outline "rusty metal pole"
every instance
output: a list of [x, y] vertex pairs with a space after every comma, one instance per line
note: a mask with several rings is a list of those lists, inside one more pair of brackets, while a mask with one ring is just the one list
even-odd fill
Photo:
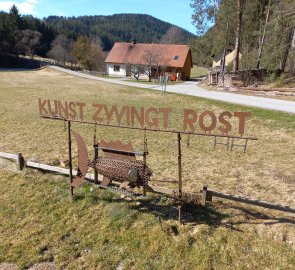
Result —
[[[94, 160], [97, 160], [98, 156], [98, 148], [96, 144], [94, 144]], [[98, 174], [97, 169], [94, 169], [94, 183], [97, 184], [98, 184]]]
[[147, 147], [146, 132], [146, 128], [144, 128], [144, 146], [143, 161], [143, 173], [144, 177], [143, 178], [143, 196], [146, 196], [146, 181], [145, 177], [146, 165]]
[[[95, 142], [97, 141], [96, 136], [96, 125], [95, 125], [93, 142], [94, 152], [94, 160], [97, 160], [98, 156], [98, 144]], [[94, 169], [94, 184], [98, 184], [98, 173], [96, 169]]]
[[[179, 201], [181, 202], [182, 194], [182, 161], [181, 144], [181, 136], [180, 131], [178, 134], [177, 132], [178, 148], [178, 193]], [[180, 204], [178, 207], [179, 215], [179, 223], [182, 224], [182, 210], [181, 203]]]
[[[70, 184], [72, 184], [73, 179], [72, 174], [72, 149], [71, 132], [71, 123], [70, 121], [66, 121], [68, 122], [68, 147], [69, 163], [69, 174]], [[72, 185], [71, 185], [70, 190], [70, 194], [72, 198], [74, 194], [73, 193], [73, 189], [74, 189]]]
[[143, 196], [146, 196], [146, 181], [145, 177], [146, 163], [146, 153], [144, 150], [143, 161], [143, 170], [144, 174], [143, 183]]

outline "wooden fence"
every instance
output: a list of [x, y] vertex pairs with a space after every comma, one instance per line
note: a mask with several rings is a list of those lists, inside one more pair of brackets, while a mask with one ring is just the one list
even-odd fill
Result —
[[[224, 193], [211, 190], [207, 189], [207, 185], [204, 185], [200, 193], [206, 194], [206, 201], [212, 201], [212, 197], [216, 197], [248, 204], [260, 207], [272, 209], [285, 212], [291, 213], [295, 213], [295, 208], [289, 206], [277, 204], [272, 203], [260, 200], [242, 196], [238, 196]], [[16, 154], [12, 154], [0, 152], [0, 157], [16, 161], [17, 166], [18, 170], [22, 170], [26, 167], [59, 174], [69, 176], [70, 172], [69, 169], [49, 165], [30, 161], [26, 161], [21, 153]], [[149, 186], [154, 192], [159, 193], [165, 194], [169, 196], [174, 195], [173, 194], [178, 191], [166, 188], [150, 185]], [[89, 182], [94, 182], [94, 174], [89, 174], [89, 172], [86, 176], [86, 180], [91, 181]], [[77, 171], [73, 170], [72, 173], [73, 175], [77, 174]], [[194, 193], [186, 193], [186, 194], [194, 196]], [[102, 179], [102, 176], [99, 176], [99, 183]], [[121, 184], [119, 183], [113, 182], [116, 184]]]

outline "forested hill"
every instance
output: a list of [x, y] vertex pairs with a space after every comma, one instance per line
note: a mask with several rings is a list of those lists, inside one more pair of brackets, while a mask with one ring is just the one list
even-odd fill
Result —
[[45, 23], [50, 26], [59, 34], [64, 34], [68, 37], [76, 40], [78, 36], [85, 35], [98, 37], [102, 42], [102, 46], [105, 51], [109, 51], [115, 42], [119, 41], [124, 42], [129, 42], [133, 40], [143, 43], [160, 43], [158, 42], [168, 43], [187, 44], [191, 38], [195, 37], [193, 34], [183, 29], [169, 23], [160, 20], [149, 15], [139, 14], [117, 14], [109, 16], [91, 16], [69, 17], [50, 16], [44, 19]]

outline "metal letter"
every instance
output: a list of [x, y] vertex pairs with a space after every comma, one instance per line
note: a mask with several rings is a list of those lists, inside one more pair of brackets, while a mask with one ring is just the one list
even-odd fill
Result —
[[[211, 111], [205, 111], [202, 113], [201, 114], [199, 118], [199, 125], [202, 130], [206, 132], [210, 132], [209, 133], [216, 128], [217, 119], [215, 114]], [[211, 125], [207, 127], [204, 123], [204, 119], [206, 115], [209, 115], [211, 118]]]
[[45, 100], [41, 101], [40, 97], [39, 100], [39, 112], [42, 116], [43, 112], [43, 110], [45, 114], [48, 115], [48, 112], [45, 108], [46, 102], [48, 101]]
[[92, 120], [95, 122], [100, 122], [100, 124], [103, 120], [104, 119], [98, 116], [102, 110], [104, 106], [103, 104], [92, 104], [92, 107], [95, 108], [96, 108], [96, 110], [93, 114], [92, 116]]
[[147, 109], [145, 113], [145, 123], [150, 127], [155, 126], [153, 127], [157, 128], [159, 124], [159, 122], [158, 118], [151, 118], [151, 119], [150, 121], [149, 114], [152, 112], [156, 114], [157, 116], [158, 114], [158, 110], [156, 108], [152, 107], [151, 107]]
[[231, 131], [232, 127], [230, 123], [224, 118], [226, 117], [230, 118], [232, 117], [232, 113], [228, 112], [229, 111], [226, 111], [222, 112], [219, 116], [219, 122], [223, 124], [225, 126], [223, 127], [221, 126], [217, 129], [220, 131], [225, 134], [227, 134]]
[[247, 117], [251, 117], [252, 114], [249, 112], [234, 112], [234, 116], [239, 118], [239, 134], [242, 136], [244, 134], [245, 122], [245, 118]]
[[169, 128], [169, 113], [173, 112], [172, 111], [172, 109], [170, 108], [160, 108], [159, 111], [161, 113], [163, 113], [163, 126], [165, 129]]
[[[195, 130], [194, 126], [192, 125], [196, 122], [197, 118], [197, 113], [193, 110], [189, 109], [185, 109], [184, 112], [184, 122], [182, 123], [184, 123], [183, 127], [185, 131], [189, 125], [189, 127], [190, 131], [194, 132]], [[189, 116], [192, 116], [192, 118], [189, 118]]]

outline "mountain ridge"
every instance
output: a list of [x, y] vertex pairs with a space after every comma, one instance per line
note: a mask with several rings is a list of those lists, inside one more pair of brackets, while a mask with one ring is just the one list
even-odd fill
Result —
[[100, 38], [104, 50], [109, 51], [115, 42], [129, 42], [133, 40], [142, 43], [159, 43], [164, 41], [165, 43], [188, 44], [189, 40], [196, 37], [194, 34], [180, 27], [156, 18], [148, 14], [120, 13], [121, 14], [105, 15], [97, 15], [72, 17], [56, 16], [49, 16], [43, 19], [44, 22], [55, 30], [58, 34], [64, 34], [71, 38], [75, 39], [81, 35], [91, 36]]

